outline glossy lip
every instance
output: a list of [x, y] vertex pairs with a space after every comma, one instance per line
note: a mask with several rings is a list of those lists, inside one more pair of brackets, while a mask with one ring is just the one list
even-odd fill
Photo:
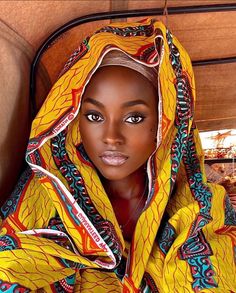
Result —
[[105, 151], [100, 157], [104, 164], [111, 166], [119, 166], [125, 163], [128, 158], [129, 157], [120, 152], [114, 151]]

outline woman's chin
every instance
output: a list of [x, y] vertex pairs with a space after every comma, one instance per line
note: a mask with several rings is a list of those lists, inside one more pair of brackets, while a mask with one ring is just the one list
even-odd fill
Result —
[[121, 180], [128, 177], [129, 175], [126, 171], [126, 173], [121, 172], [121, 170], [116, 169], [115, 171], [114, 168], [111, 168], [111, 170], [98, 170], [98, 172], [99, 176], [104, 178], [105, 179], [110, 181], [114, 181]]
[[121, 180], [127, 177], [128, 176], [122, 176], [114, 174], [115, 175], [111, 174], [101, 174], [104, 179], [111, 181], [116, 181]]

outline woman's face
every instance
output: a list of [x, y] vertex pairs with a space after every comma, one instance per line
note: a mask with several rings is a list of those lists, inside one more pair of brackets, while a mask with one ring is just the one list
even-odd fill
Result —
[[106, 66], [98, 69], [91, 79], [84, 92], [81, 107], [79, 124], [82, 142], [85, 149], [90, 159], [102, 176], [109, 180], [118, 180], [123, 179], [131, 175], [140, 168], [144, 164], [155, 149], [156, 145], [155, 141], [157, 129], [157, 93], [151, 82], [139, 73], [131, 69], [120, 66]]

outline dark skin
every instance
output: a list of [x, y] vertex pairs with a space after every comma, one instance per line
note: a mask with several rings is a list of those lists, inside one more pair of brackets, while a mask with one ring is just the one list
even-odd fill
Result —
[[98, 69], [91, 79], [85, 90], [83, 97], [79, 121], [81, 137], [84, 147], [87, 153], [97, 170], [103, 185], [112, 205], [119, 224], [123, 226], [122, 230], [124, 238], [129, 241], [131, 240], [135, 227], [137, 221], [144, 207], [147, 196], [147, 178], [145, 169], [147, 161], [150, 156], [154, 151], [156, 146], [157, 120], [157, 95], [156, 90], [149, 80], [139, 73], [131, 69], [120, 66], [107, 66]]

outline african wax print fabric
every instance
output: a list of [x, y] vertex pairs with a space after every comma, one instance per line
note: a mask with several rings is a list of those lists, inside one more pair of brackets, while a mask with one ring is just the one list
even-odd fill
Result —
[[[235, 248], [236, 236], [236, 217], [223, 187], [207, 183], [204, 171], [203, 154], [197, 129], [193, 119], [195, 95], [195, 86], [190, 58], [179, 42], [161, 22], [148, 19], [140, 22], [113, 24], [99, 29], [82, 43], [69, 60], [33, 122], [26, 155], [26, 160], [30, 167], [22, 176], [17, 187], [10, 198], [1, 209], [3, 219], [1, 228], [0, 279], [0, 292], [162, 292], [236, 292]], [[136, 61], [148, 66], [158, 66], [159, 123], [157, 151], [148, 159], [149, 192], [145, 207], [138, 220], [131, 243], [124, 240], [111, 204], [97, 173], [86, 153], [80, 138], [78, 119], [82, 95], [86, 84], [99, 66], [103, 57], [109, 50], [121, 50]]]

